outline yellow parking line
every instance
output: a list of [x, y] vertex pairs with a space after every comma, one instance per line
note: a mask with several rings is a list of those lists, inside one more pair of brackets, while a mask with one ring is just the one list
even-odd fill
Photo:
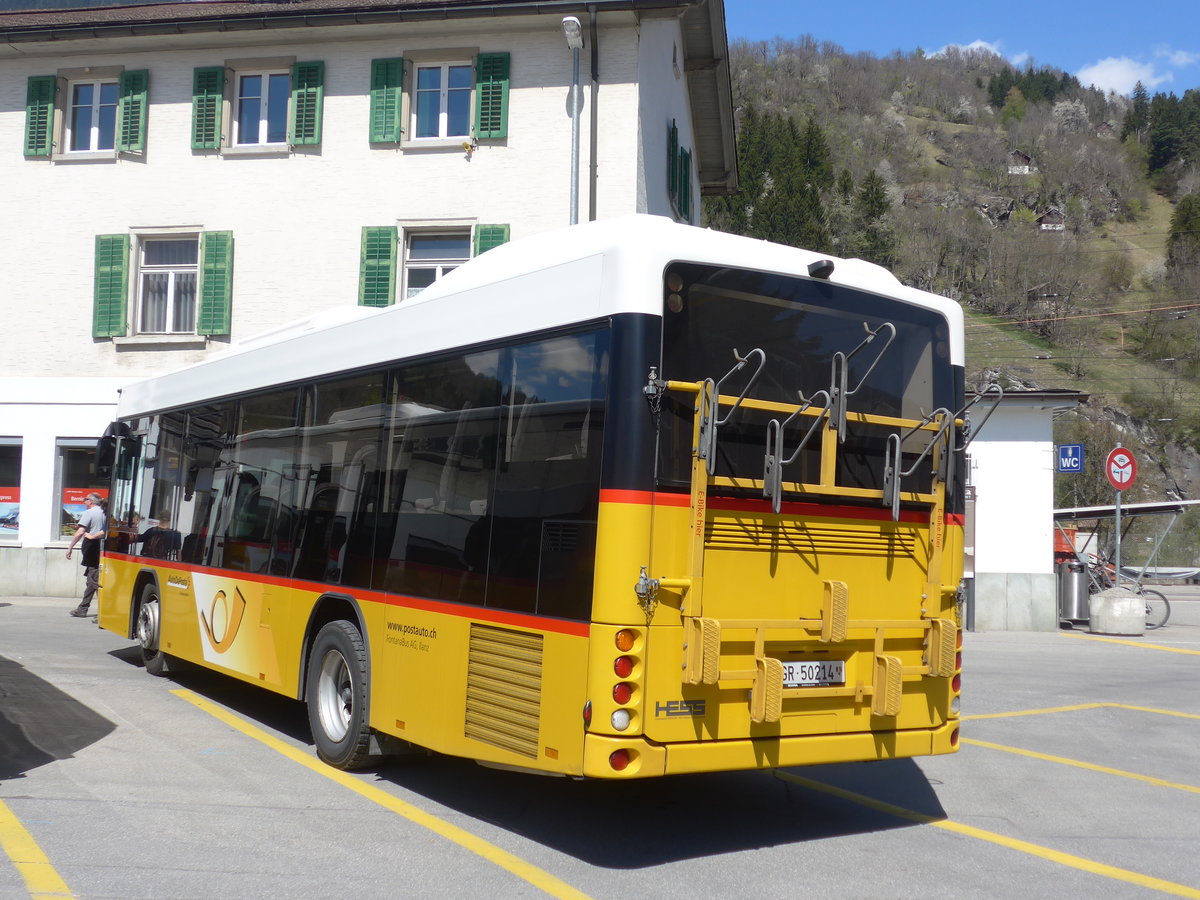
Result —
[[1200, 714], [1195, 714], [1109, 702], [1094, 702], [1090, 703], [1068, 706], [1027, 710], [1020, 710], [1001, 713], [967, 715], [960, 718], [964, 720], [979, 720], [1037, 715], [1104, 708], [1115, 708], [1191, 719], [1200, 720]]
[[1200, 650], [1194, 650], [1154, 643], [1084, 634], [1074, 633], [1066, 633], [1071, 637], [1087, 640], [1125, 645], [1148, 649], [1193, 655], [1200, 655]]
[[776, 771], [776, 777], [906, 820], [928, 825], [981, 840], [1094, 874], [1173, 895], [1200, 900], [1200, 889], [1148, 876], [1003, 835], [944, 819], [940, 819], [853, 792], [789, 773]]
[[451, 824], [343, 771], [334, 768], [268, 734], [235, 715], [188, 690], [176, 689], [173, 693], [247, 736], [252, 738], [292, 760], [379, 805], [465, 848], [513, 874], [554, 897], [576, 900], [589, 900], [588, 896], [566, 883], [512, 854], [463, 829]]
[[960, 717], [964, 720], [977, 720], [999, 718], [1017, 717], [1031, 715], [1038, 715], [1101, 708], [1107, 704], [1101, 703], [1089, 703], [1077, 705], [1000, 713], [967, 715]]
[[1200, 794], [1200, 787], [1182, 783], [1171, 782], [1166, 780], [1077, 760], [974, 739], [962, 738], [962, 743], [1001, 751], [1040, 760], [1047, 761], [1126, 778], [1173, 789]]
[[33, 900], [49, 900], [53, 898], [71, 898], [75, 896], [52, 865], [33, 837], [3, 801], [0, 801], [0, 846], [23, 878]]
[[1113, 703], [1101, 704], [1108, 707], [1144, 712], [1189, 719], [1200, 720], [1200, 714], [1196, 714], [1153, 708]]

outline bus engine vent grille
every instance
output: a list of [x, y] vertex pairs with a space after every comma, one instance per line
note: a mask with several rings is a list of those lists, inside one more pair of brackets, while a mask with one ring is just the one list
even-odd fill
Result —
[[543, 639], [541, 635], [473, 623], [470, 631], [464, 735], [468, 737], [531, 758], [537, 759], [543, 652]]
[[835, 554], [870, 556], [912, 555], [916, 545], [914, 533], [902, 530], [882, 530], [824, 527], [792, 522], [770, 524], [749, 520], [717, 519], [710, 522], [706, 530], [706, 545], [712, 548], [779, 550], [803, 553]]

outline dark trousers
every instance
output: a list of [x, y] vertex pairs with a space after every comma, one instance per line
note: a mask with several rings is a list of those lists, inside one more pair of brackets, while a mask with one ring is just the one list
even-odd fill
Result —
[[84, 568], [85, 574], [85, 589], [78, 608], [85, 611], [90, 605], [93, 598], [97, 592], [100, 586], [99, 578], [100, 572], [100, 566], [89, 566]]

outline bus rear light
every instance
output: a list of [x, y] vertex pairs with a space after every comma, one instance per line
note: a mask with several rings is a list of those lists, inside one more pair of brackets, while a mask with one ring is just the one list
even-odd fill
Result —
[[961, 650], [963, 643], [963, 634], [961, 629], [958, 629], [956, 636], [956, 649]]
[[631, 755], [629, 750], [623, 748], [614, 751], [610, 754], [609, 759], [610, 767], [615, 771], [622, 771], [627, 768], [631, 761]]
[[961, 703], [961, 699], [959, 696], [955, 696], [951, 701], [950, 712], [951, 716], [956, 717], [960, 716]]
[[962, 655], [961, 651], [956, 653], [955, 662], [955, 667], [956, 671], [961, 670], [962, 666]]
[[630, 629], [622, 629], [615, 634], [615, 646], [622, 652], [629, 652], [633, 647], [636, 640], [636, 632]]
[[621, 682], [613, 686], [613, 698], [616, 703], [623, 705], [629, 703], [632, 697], [633, 689], [633, 685], [627, 682]]
[[961, 692], [961, 673], [955, 674], [952, 680], [952, 689], [956, 694]]
[[583, 710], [583, 719], [585, 730], [590, 727], [592, 719], [592, 704], [589, 699], [585, 704]]
[[[959, 743], [959, 729], [955, 728], [952, 732], [950, 738], [950, 743], [951, 747], [957, 747]], [[611, 763], [611, 756], [610, 761]]]
[[629, 728], [632, 717], [630, 711], [622, 708], [614, 711], [611, 717], [611, 723], [613, 728], [617, 731], [621, 732], [625, 731]]
[[617, 676], [621, 678], [627, 678], [632, 674], [634, 666], [634, 661], [631, 657], [625, 656], [620, 656], [614, 662], [614, 671]]

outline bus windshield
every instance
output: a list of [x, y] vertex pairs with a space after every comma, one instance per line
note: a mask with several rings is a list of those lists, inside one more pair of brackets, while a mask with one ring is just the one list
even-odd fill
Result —
[[[936, 312], [819, 280], [696, 264], [674, 264], [665, 273], [662, 378], [678, 382], [719, 381], [742, 358], [759, 348], [766, 358], [746, 397], [795, 405], [832, 391], [835, 354], [849, 355], [847, 382], [858, 387], [848, 404], [849, 412], [918, 420], [940, 407], [953, 407], [953, 380], [949, 363], [948, 326]], [[739, 408], [720, 432], [715, 474], [744, 479], [761, 478], [768, 420], [785, 415]], [[660, 486], [688, 483], [693, 420], [690, 396], [668, 393], [664, 399], [658, 473]], [[883, 475], [880, 464], [889, 429], [850, 422], [838, 461], [838, 483], [847, 487], [878, 488]], [[813, 440], [801, 455], [787, 480], [816, 482], [821, 442]], [[757, 365], [756, 361], [727, 380], [720, 393], [736, 396], [744, 389]], [[785, 447], [797, 446], [812, 419], [795, 419], [785, 435]], [[854, 352], [872, 332], [881, 337]], [[916, 457], [921, 448], [906, 444], [905, 453]], [[888, 341], [888, 324], [895, 328], [895, 339]], [[824, 407], [829, 401], [820, 396], [814, 406]]]

